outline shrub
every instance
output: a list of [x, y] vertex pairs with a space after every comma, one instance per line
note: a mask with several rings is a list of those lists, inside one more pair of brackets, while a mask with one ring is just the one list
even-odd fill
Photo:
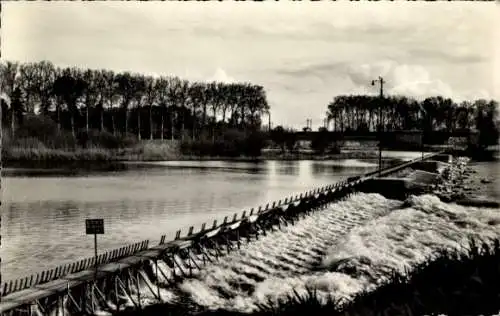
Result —
[[245, 133], [245, 132], [233, 129], [230, 129], [225, 131], [213, 139], [204, 135], [197, 140], [186, 140], [181, 143], [181, 152], [186, 155], [207, 156], [237, 157], [242, 155], [254, 157], [259, 156], [266, 143], [265, 135], [261, 132], [253, 131]]
[[58, 134], [58, 127], [56, 123], [51, 119], [45, 116], [28, 114], [24, 116], [23, 123], [15, 132], [15, 136], [19, 138], [27, 138], [31, 137], [39, 139], [43, 142], [54, 137], [54, 136]]

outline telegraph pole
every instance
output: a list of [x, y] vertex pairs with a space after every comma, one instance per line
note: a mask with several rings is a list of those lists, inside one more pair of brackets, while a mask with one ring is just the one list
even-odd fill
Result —
[[383, 97], [384, 99], [383, 93], [383, 89], [384, 83], [386, 83], [383, 78], [380, 75], [379, 78], [375, 80], [372, 80], [372, 86], [374, 86], [376, 82], [379, 82], [380, 86], [380, 101], [378, 114], [379, 128], [379, 177], [381, 176], [382, 164], [382, 132], [383, 128], [382, 125], [381, 112]]
[[271, 130], [271, 113], [272, 112], [268, 111], [268, 123], [269, 133]]

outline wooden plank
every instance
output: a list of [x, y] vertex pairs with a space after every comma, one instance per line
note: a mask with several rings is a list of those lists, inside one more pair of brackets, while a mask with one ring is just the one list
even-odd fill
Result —
[[229, 230], [233, 230], [237, 228], [241, 225], [241, 221], [240, 221], [238, 222], [237, 222], [228, 226], [227, 229]]
[[0, 304], [0, 314], [2, 314], [9, 311], [14, 309], [22, 305], [21, 303], [14, 301], [6, 301], [4, 300], [6, 299], [2, 298], [2, 302]]
[[143, 258], [134, 256], [130, 256], [125, 258], [124, 258], [118, 261], [120, 263], [127, 264], [131, 266], [135, 265], [139, 263], [145, 259]]
[[134, 254], [134, 256], [146, 258], [151, 259], [158, 258], [162, 251], [163, 250], [149, 249]]
[[9, 302], [21, 302], [19, 303], [29, 302], [37, 299], [41, 297], [44, 297], [51, 294], [52, 293], [51, 291], [43, 290], [35, 288], [30, 288], [28, 289], [27, 289], [10, 294], [4, 297], [2, 297], [2, 301], [1, 304]]
[[220, 233], [221, 229], [222, 228], [220, 228], [207, 232], [204, 236], [207, 238], [211, 238], [215, 236]]

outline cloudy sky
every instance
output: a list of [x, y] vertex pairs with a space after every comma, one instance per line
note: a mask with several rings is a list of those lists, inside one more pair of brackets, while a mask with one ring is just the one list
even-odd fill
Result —
[[2, 3], [2, 59], [28, 61], [50, 60], [57, 65], [122, 70], [161, 75], [174, 75], [193, 80], [248, 81], [265, 86], [272, 111], [273, 123], [301, 128], [310, 117], [315, 128], [322, 123], [327, 104], [335, 95], [354, 93], [378, 93], [369, 83], [381, 74], [387, 81], [387, 93], [422, 97], [439, 94], [457, 99], [486, 97], [500, 99], [500, 68], [500, 8], [495, 3], [447, 2], [430, 3], [418, 2], [335, 2], [267, 2], [261, 3], [237, 2], [99, 2], [7, 2]]

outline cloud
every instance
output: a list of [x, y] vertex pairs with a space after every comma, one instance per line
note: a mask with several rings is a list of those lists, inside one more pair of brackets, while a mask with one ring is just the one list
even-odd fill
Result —
[[407, 50], [410, 55], [420, 56], [418, 57], [423, 58], [430, 60], [437, 60], [438, 62], [455, 63], [457, 64], [466, 63], [470, 64], [483, 62], [488, 61], [487, 51], [471, 51], [467, 49], [459, 49], [455, 48], [445, 51], [434, 49], [423, 48], [411, 48]]
[[453, 97], [453, 89], [447, 84], [437, 78], [433, 78], [427, 69], [421, 65], [399, 64], [393, 61], [385, 61], [373, 64], [366, 64], [358, 66], [353, 66], [349, 68], [348, 75], [354, 85], [355, 90], [361, 88], [357, 86], [370, 86], [372, 80], [382, 76], [385, 81], [386, 92], [390, 94], [397, 94], [415, 97], [424, 97], [437, 95], [441, 95], [445, 97]]
[[229, 76], [223, 69], [219, 68], [215, 71], [215, 74], [209, 78], [208, 77], [208, 81], [214, 81], [226, 83], [232, 83], [236, 81], [234, 78]]
[[284, 69], [279, 69], [275, 72], [282, 75], [294, 77], [313, 76], [321, 76], [326, 75], [337, 72], [344, 72], [348, 66], [348, 64], [344, 62], [328, 62], [324, 63], [313, 63], [305, 64], [297, 66], [288, 66]]

